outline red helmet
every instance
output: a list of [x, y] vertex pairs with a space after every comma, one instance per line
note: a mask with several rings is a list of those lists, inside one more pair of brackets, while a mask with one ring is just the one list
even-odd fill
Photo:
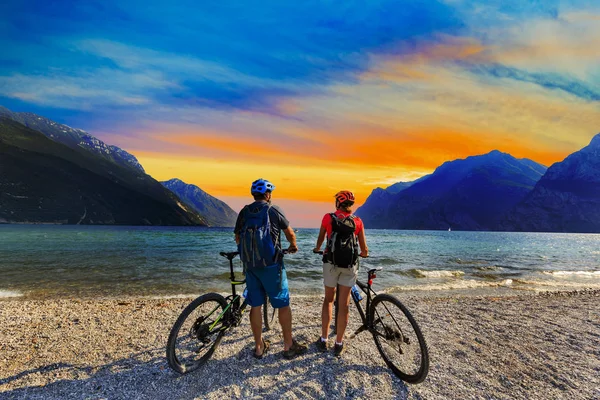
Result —
[[354, 203], [355, 202], [355, 198], [354, 194], [350, 191], [346, 190], [343, 190], [338, 192], [335, 196], [336, 200], [336, 207], [345, 202], [350, 202]]

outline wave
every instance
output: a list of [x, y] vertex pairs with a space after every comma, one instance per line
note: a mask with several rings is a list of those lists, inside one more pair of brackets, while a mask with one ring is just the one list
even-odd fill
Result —
[[566, 288], [583, 288], [600, 289], [600, 283], [578, 282], [553, 281], [549, 280], [527, 280], [517, 279], [516, 282], [523, 285], [530, 286], [530, 288], [534, 290], [538, 287], [543, 287]]
[[5, 298], [22, 297], [23, 295], [24, 294], [18, 291], [6, 290], [0, 290], [0, 298]]
[[500, 282], [494, 282], [474, 280], [470, 280], [459, 280], [448, 282], [442, 284], [420, 285], [406, 285], [391, 287], [384, 291], [398, 291], [399, 290], [404, 291], [408, 290], [419, 291], [451, 290], [470, 289], [502, 287], [511, 287], [514, 282], [512, 279], [506, 279]]
[[542, 271], [542, 273], [546, 275], [550, 275], [556, 277], [569, 277], [573, 276], [584, 277], [596, 277], [600, 278], [600, 271]]
[[477, 259], [470, 259], [464, 260], [460, 258], [450, 258], [448, 261], [452, 263], [463, 265], [477, 265], [486, 264], [487, 262], [488, 261]]
[[375, 258], [377, 257], [371, 257], [373, 258], [369, 261], [376, 264], [379, 266], [388, 266], [395, 265], [403, 263], [402, 262], [393, 258], [385, 257]]
[[482, 266], [473, 268], [480, 271], [491, 271], [502, 270], [503, 268], [504, 267], [493, 265], [490, 265], [486, 266]]
[[409, 276], [417, 278], [444, 278], [461, 277], [465, 274], [464, 271], [454, 270], [432, 270], [410, 269], [406, 271], [401, 271], [400, 274]]

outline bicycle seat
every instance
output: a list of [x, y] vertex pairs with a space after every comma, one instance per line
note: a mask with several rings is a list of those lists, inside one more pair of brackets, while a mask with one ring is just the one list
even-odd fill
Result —
[[220, 252], [219, 254], [224, 257], [231, 261], [233, 259], [240, 253], [236, 251], [237, 252]]
[[381, 271], [383, 268], [381, 267], [377, 267], [379, 268], [375, 268], [368, 271], [369, 276], [370, 275], [376, 273], [377, 271]]

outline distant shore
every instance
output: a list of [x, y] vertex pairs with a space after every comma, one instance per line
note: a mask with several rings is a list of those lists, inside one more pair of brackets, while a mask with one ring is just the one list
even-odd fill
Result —
[[[164, 347], [171, 326], [183, 307], [189, 302], [188, 298], [168, 299], [126, 298], [122, 299], [0, 300], [0, 399], [48, 399], [81, 398], [136, 399], [308, 398], [344, 397], [348, 398], [451, 399], [478, 398], [513, 399], [587, 399], [600, 398], [600, 290], [579, 291], [499, 296], [397, 296], [412, 310], [424, 333], [430, 349], [431, 365], [429, 376], [423, 384], [408, 386], [391, 374], [381, 359], [370, 335], [366, 332], [347, 340], [347, 351], [341, 359], [318, 353], [312, 345], [309, 353], [291, 361], [282, 359], [279, 327], [266, 334], [273, 344], [271, 353], [260, 362], [251, 357], [252, 341], [247, 317], [241, 326], [229, 332], [208, 364], [199, 371], [180, 377], [167, 367]], [[321, 296], [297, 296], [293, 301], [295, 333], [299, 339], [312, 343], [319, 333]], [[350, 324], [356, 328], [359, 319], [354, 313]]]

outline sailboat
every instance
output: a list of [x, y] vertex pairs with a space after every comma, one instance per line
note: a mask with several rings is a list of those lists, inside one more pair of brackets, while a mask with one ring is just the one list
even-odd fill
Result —
[[449, 233], [451, 230], [450, 226], [448, 229]]

